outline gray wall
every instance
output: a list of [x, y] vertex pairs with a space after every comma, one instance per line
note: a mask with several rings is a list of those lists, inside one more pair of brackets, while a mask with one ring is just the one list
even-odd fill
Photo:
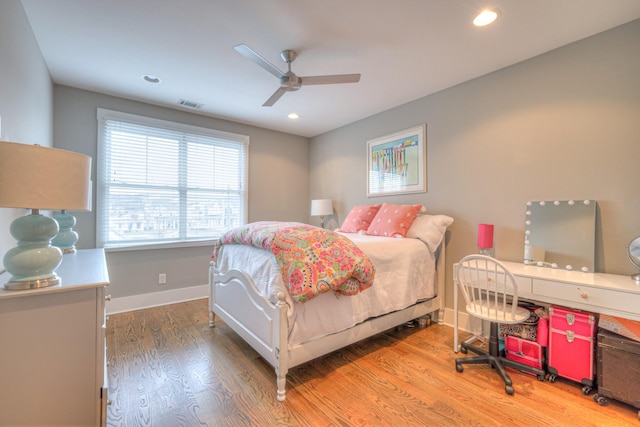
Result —
[[[378, 203], [382, 201], [397, 203], [423, 203], [431, 213], [445, 213], [456, 219], [451, 228], [447, 265], [447, 289], [452, 290], [451, 270], [453, 262], [467, 254], [476, 252], [477, 223], [495, 223], [495, 257], [513, 261], [522, 261], [524, 238], [525, 203], [530, 200], [597, 199], [599, 207], [596, 240], [596, 271], [630, 275], [634, 270], [626, 257], [625, 247], [632, 238], [640, 234], [640, 166], [640, 20], [631, 23], [393, 109], [314, 138], [311, 142], [311, 197], [333, 198], [337, 213], [329, 221], [330, 226], [338, 226], [353, 205]], [[427, 123], [428, 192], [414, 195], [366, 198], [366, 140], [411, 127], [421, 123]], [[452, 307], [451, 291], [446, 306]]]
[[[52, 146], [52, 108], [53, 90], [50, 77], [22, 6], [20, 0], [1, 0], [0, 5], [0, 118], [1, 122], [0, 140], [47, 146]], [[15, 241], [9, 232], [9, 225], [13, 219], [26, 213], [26, 210], [0, 208], [0, 260], [9, 249], [15, 246]]]
[[[250, 135], [249, 156], [249, 221], [268, 220], [279, 220], [307, 222], [309, 213], [309, 140], [305, 138], [237, 123], [82, 90], [65, 86], [54, 85], [54, 121], [53, 132], [54, 146], [89, 155], [94, 159], [92, 174], [94, 183], [96, 178], [97, 126], [96, 111], [98, 107], [241, 134]], [[115, 298], [206, 284], [211, 247], [207, 245], [199, 247], [108, 252], [107, 257], [111, 282], [110, 293]], [[95, 248], [95, 199], [93, 213], [76, 213], [78, 223], [75, 229], [80, 236], [77, 248]], [[158, 285], [158, 273], [167, 273], [167, 285]]]

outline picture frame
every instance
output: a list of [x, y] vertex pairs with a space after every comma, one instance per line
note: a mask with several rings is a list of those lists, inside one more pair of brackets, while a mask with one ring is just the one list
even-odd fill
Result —
[[427, 188], [426, 159], [426, 124], [414, 127], [367, 141], [367, 197], [426, 192]]

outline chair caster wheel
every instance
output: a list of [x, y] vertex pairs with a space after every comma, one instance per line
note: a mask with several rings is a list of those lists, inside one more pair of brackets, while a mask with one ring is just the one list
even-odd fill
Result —
[[514, 393], [514, 389], [511, 385], [507, 385], [506, 387], [505, 385], [505, 390], [508, 395], [513, 395]]
[[460, 364], [456, 364], [456, 371], [459, 372], [463, 372], [463, 370], [464, 370], [462, 365]]
[[583, 388], [582, 386], [582, 391], [583, 395], [590, 395], [588, 394], [592, 391], [592, 387], [588, 386], [584, 386]]
[[551, 374], [548, 379], [550, 383], [554, 383], [556, 379], [556, 375]]
[[545, 376], [543, 375], [537, 375], [537, 379], [540, 381], [545, 381]]
[[468, 349], [466, 347], [462, 346], [461, 346], [460, 350], [463, 354], [467, 354], [468, 353]]

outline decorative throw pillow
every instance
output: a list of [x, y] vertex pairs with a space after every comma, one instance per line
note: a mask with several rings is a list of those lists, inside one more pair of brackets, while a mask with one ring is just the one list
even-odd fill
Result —
[[339, 231], [347, 233], [358, 233], [362, 231], [366, 231], [382, 205], [378, 204], [377, 205], [361, 206], [354, 206], [344, 221]]
[[392, 237], [404, 237], [423, 205], [396, 205], [383, 203], [367, 230], [367, 234], [372, 235]]
[[406, 237], [417, 238], [424, 242], [432, 252], [436, 250], [440, 244], [448, 227], [454, 222], [453, 218], [445, 215], [418, 215], [407, 232]]

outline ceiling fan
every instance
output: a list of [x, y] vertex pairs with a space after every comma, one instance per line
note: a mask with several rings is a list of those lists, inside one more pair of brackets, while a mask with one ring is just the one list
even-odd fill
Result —
[[254, 62], [275, 76], [280, 80], [280, 86], [275, 92], [262, 106], [272, 106], [285, 92], [296, 91], [304, 85], [317, 85], [328, 84], [351, 83], [359, 82], [360, 78], [360, 74], [351, 74], [329, 75], [300, 77], [291, 71], [291, 63], [297, 58], [297, 53], [292, 50], [285, 50], [280, 53], [281, 58], [287, 63], [288, 71], [284, 72], [272, 64], [250, 48], [244, 44], [240, 44], [233, 47], [237, 52]]

